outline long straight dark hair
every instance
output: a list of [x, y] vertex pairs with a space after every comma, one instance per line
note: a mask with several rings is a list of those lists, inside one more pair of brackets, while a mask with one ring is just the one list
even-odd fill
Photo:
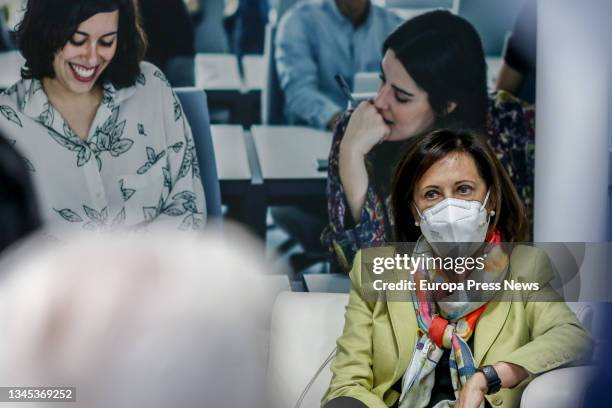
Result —
[[[418, 15], [398, 26], [386, 39], [383, 46], [383, 54], [392, 49], [404, 68], [420, 88], [427, 92], [429, 103], [435, 115], [435, 121], [429, 131], [442, 128], [465, 129], [479, 133], [485, 133], [487, 118], [487, 86], [485, 57], [480, 38], [473, 26], [466, 20], [447, 11], [437, 10]], [[401, 151], [405, 150], [405, 142], [401, 147], [394, 143], [383, 143], [373, 149], [370, 156], [373, 165], [369, 170], [381, 194], [386, 195]], [[451, 113], [447, 110], [450, 102], [455, 102], [456, 107]]]
[[[383, 46], [383, 54], [391, 49], [416, 84], [428, 94], [430, 106], [436, 115], [436, 122], [434, 128], [450, 128], [467, 129], [480, 132], [485, 130], [487, 109], [487, 84], [485, 56], [480, 38], [476, 30], [467, 20], [443, 10], [437, 10], [416, 16], [397, 27], [386, 39]], [[456, 103], [456, 108], [451, 112], [446, 112], [450, 102]]]

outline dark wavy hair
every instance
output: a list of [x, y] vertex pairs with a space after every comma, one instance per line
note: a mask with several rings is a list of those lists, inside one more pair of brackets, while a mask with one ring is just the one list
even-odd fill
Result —
[[421, 233], [420, 229], [416, 224], [411, 208], [414, 202], [413, 195], [417, 183], [432, 165], [452, 153], [462, 152], [468, 154], [473, 158], [479, 173], [485, 182], [490, 192], [489, 201], [495, 203], [495, 214], [488, 228], [500, 230], [504, 242], [525, 242], [529, 236], [529, 227], [525, 208], [510, 178], [484, 137], [473, 132], [442, 129], [409, 139], [406, 151], [399, 163], [394, 176], [391, 197], [395, 226], [395, 240], [406, 242], [416, 242]]
[[0, 226], [0, 252], [13, 243], [39, 228], [41, 224], [38, 209], [37, 202], [27, 168], [23, 160], [7, 140], [0, 135]]
[[101, 76], [100, 81], [108, 80], [118, 89], [134, 85], [140, 72], [139, 63], [143, 60], [146, 49], [146, 40], [140, 24], [140, 19], [136, 3], [132, 0], [28, 0], [23, 20], [19, 24], [16, 31], [17, 45], [26, 61], [25, 68], [22, 69], [21, 76], [26, 79], [54, 78], [53, 61], [55, 56], [74, 34], [80, 24], [97, 13], [119, 10], [119, 18], [116, 55]]
[[[419, 15], [398, 26], [386, 39], [383, 46], [383, 55], [389, 49], [393, 50], [397, 58], [418, 86], [428, 94], [430, 105], [436, 116], [435, 128], [446, 128], [469, 129], [480, 132], [485, 129], [487, 112], [487, 84], [485, 56], [480, 38], [476, 30], [468, 21], [445, 10], [436, 10]], [[457, 106], [451, 113], [447, 112], [448, 102], [455, 102]]]

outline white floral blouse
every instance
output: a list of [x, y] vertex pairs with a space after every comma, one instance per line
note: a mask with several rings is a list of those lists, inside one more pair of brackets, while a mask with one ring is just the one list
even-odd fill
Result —
[[0, 95], [0, 131], [13, 143], [23, 156], [34, 180], [41, 211], [47, 226], [47, 232], [60, 239], [78, 230], [110, 230], [123, 227], [148, 227], [170, 225], [182, 230], [197, 230], [204, 226], [206, 216], [203, 190], [191, 131], [178, 100], [161, 71], [149, 63], [142, 63], [136, 86], [117, 90], [109, 83], [105, 83], [102, 101], [97, 111], [86, 141], [79, 138], [49, 102], [39, 80], [21, 80]]

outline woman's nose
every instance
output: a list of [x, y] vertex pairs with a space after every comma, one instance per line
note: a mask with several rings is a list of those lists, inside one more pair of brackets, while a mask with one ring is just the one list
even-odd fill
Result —
[[387, 94], [388, 94], [386, 85], [381, 85], [381, 86], [374, 101], [374, 105], [377, 109], [381, 110], [385, 110], [388, 109]]
[[97, 65], [98, 65], [98, 59], [99, 61], [96, 44], [94, 42], [90, 42], [87, 46], [86, 55], [87, 62], [89, 67], [93, 67]]

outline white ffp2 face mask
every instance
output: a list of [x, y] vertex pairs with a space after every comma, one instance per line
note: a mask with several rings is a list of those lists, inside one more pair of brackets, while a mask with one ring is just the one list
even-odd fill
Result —
[[[421, 214], [417, 208], [417, 211], [420, 216], [420, 227], [423, 234], [427, 240], [434, 249], [438, 249], [436, 243], [459, 243], [463, 242], [480, 243], [484, 242], [487, 232], [490, 219], [485, 208], [489, 195], [488, 191], [484, 202], [463, 200], [454, 198], [448, 198], [429, 208]], [[437, 251], [438, 253], [447, 251]]]

